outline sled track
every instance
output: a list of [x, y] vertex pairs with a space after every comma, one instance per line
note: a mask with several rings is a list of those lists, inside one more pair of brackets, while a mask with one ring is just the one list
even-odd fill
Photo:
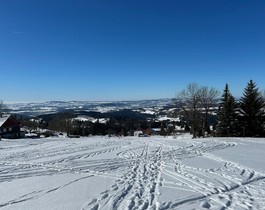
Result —
[[[129, 143], [124, 143], [124, 142], [117, 146], [117, 142], [109, 142], [105, 143], [101, 143], [90, 145], [86, 147], [71, 148], [65, 149], [60, 149], [54, 150], [54, 148], [45, 152], [41, 149], [35, 150], [37, 149], [26, 151], [22, 153], [14, 154], [3, 157], [0, 161], [0, 183], [6, 181], [10, 181], [14, 179], [24, 178], [28, 177], [58, 174], [73, 173], [102, 173], [112, 171], [117, 169], [121, 167], [127, 167], [129, 161], [119, 158], [109, 159], [89, 160], [95, 156], [100, 156], [104, 154], [114, 152], [131, 144]], [[48, 157], [52, 161], [47, 161], [43, 157]]]
[[[120, 179], [116, 180], [116, 183], [108, 190], [101, 193], [102, 197], [99, 199], [95, 198], [90, 202], [83, 207], [84, 210], [89, 209], [115, 209], [113, 210], [122, 209], [127, 209], [131, 210], [138, 209], [158, 209], [159, 205], [157, 199], [159, 192], [159, 187], [161, 184], [162, 150], [161, 146], [154, 151], [150, 151], [148, 145], [145, 145], [142, 149], [141, 154], [136, 156], [130, 166], [131, 170], [124, 174]], [[137, 148], [137, 152], [130, 151], [134, 154], [138, 154], [140, 148]]]
[[[69, 174], [77, 174], [81, 176], [58, 186], [46, 189], [35, 190], [1, 203], [0, 208], [15, 206], [27, 201], [40, 199], [44, 196], [66, 188], [80, 181], [90, 181], [91, 177], [98, 176], [103, 178], [108, 177], [113, 183], [102, 191], [97, 193], [94, 197], [88, 197], [82, 205], [82, 210], [92, 209], [117, 210], [140, 210], [151, 209], [158, 210], [177, 209], [184, 210], [188, 209], [205, 210], [255, 210], [264, 209], [265, 203], [265, 175], [235, 162], [226, 160], [218, 156], [213, 152], [236, 147], [236, 143], [220, 140], [199, 141], [193, 140], [179, 144], [182, 146], [167, 145], [167, 143], [146, 138], [120, 140], [103, 139], [98, 142], [89, 143], [84, 140], [57, 142], [47, 140], [43, 142], [29, 142], [26, 146], [21, 143], [17, 146], [2, 146], [0, 156], [0, 183], [10, 182], [14, 180], [39, 176], [45, 176]], [[214, 167], [206, 167], [187, 164], [196, 158], [211, 162]], [[173, 194], [176, 193], [175, 199], [161, 200], [161, 194], [164, 189], [171, 189]]]
[[[190, 196], [173, 202], [163, 203], [160, 209], [168, 209], [189, 208], [189, 205], [197, 202], [201, 208], [212, 209], [262, 209], [265, 204], [264, 200], [265, 192], [264, 188], [265, 182], [265, 176], [261, 174], [232, 162], [228, 162], [216, 156], [212, 155], [206, 152], [228, 148], [235, 145], [214, 145], [205, 147], [201, 145], [195, 149], [191, 150], [191, 153], [188, 152], [191, 146], [182, 153], [182, 148], [179, 150], [170, 152], [170, 156], [175, 164], [170, 164], [161, 171], [168, 176], [176, 180], [177, 186], [181, 185], [185, 189], [196, 192], [194, 196]], [[197, 168], [184, 165], [181, 160], [194, 157], [194, 154], [205, 157], [223, 164], [223, 166], [214, 170], [206, 170], [201, 168]], [[174, 167], [174, 171], [169, 169], [170, 167]], [[257, 189], [259, 189], [259, 194], [257, 194]]]

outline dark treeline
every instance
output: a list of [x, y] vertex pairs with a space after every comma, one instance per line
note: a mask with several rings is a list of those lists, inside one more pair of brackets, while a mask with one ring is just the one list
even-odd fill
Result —
[[229, 90], [228, 84], [226, 84], [222, 97], [222, 100], [220, 105], [218, 114], [217, 135], [220, 136], [232, 136], [255, 137], [265, 137], [265, 100], [264, 96], [259, 90], [254, 82], [251, 79], [245, 88], [243, 95], [238, 102], [235, 99], [232, 95]]
[[23, 119], [23, 125], [28, 128], [30, 132], [42, 129], [47, 130], [44, 134], [48, 136], [55, 132], [63, 132], [70, 136], [77, 136], [100, 135], [130, 136], [134, 135], [134, 131], [143, 131], [151, 136], [152, 132], [151, 128], [161, 128], [161, 132], [157, 134], [165, 135], [169, 135], [173, 133], [176, 125], [181, 127], [181, 122], [173, 122], [169, 123], [168, 121], [161, 122], [155, 121], [155, 116], [148, 114], [144, 114], [127, 109], [116, 111], [106, 113], [92, 112], [82, 112], [81, 115], [88, 117], [93, 117], [95, 121], [83, 121], [76, 118], [81, 114], [79, 113], [77, 114], [69, 112], [64, 112], [53, 114], [39, 116], [35, 119]]
[[[221, 97], [221, 103], [217, 100], [220, 94], [215, 88], [210, 88], [193, 83], [189, 84], [186, 89], [179, 92], [177, 98], [182, 109], [182, 114], [185, 118], [187, 125], [193, 134], [193, 138], [209, 135], [213, 135], [223, 137], [235, 136], [250, 137], [265, 137], [265, 103], [264, 94], [261, 93], [254, 82], [250, 80], [245, 89], [242, 97], [238, 102], [230, 92], [228, 84], [227, 83]], [[216, 121], [212, 130], [209, 126], [209, 114], [215, 107], [218, 107]]]

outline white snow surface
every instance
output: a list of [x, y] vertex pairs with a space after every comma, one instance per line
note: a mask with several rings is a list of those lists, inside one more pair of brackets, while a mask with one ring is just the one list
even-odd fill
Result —
[[161, 116], [156, 119], [159, 121], [165, 121], [170, 120], [168, 121], [175, 122], [173, 121], [177, 122], [181, 122], [180, 121], [179, 117], [175, 118], [173, 118], [165, 116]]
[[187, 135], [182, 135], [175, 138], [153, 137], [91, 137], [75, 139], [61, 138], [2, 140], [0, 144], [0, 209], [7, 210], [17, 209], [34, 210], [79, 210], [95, 209], [113, 210], [175, 209], [186, 210], [192, 209], [201, 210], [205, 209], [216, 210], [250, 210], [265, 209], [265, 139], [249, 138], [214, 138], [192, 139]]

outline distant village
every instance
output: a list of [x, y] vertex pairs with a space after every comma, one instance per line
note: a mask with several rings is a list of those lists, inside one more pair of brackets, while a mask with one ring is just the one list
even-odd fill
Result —
[[0, 124], [1, 130], [0, 134], [2, 138], [8, 138], [12, 139], [19, 138], [30, 138], [53, 137], [64, 136], [76, 138], [83, 136], [97, 135], [110, 136], [132, 136], [147, 137], [153, 135], [160, 135], [164, 136], [169, 135], [178, 135], [184, 132], [188, 132], [181, 120], [176, 121], [172, 121], [169, 119], [161, 121], [141, 118], [136, 119], [129, 116], [126, 116], [122, 119], [115, 117], [96, 119], [90, 117], [82, 116], [82, 117], [67, 113], [58, 113], [48, 119], [42, 116], [42, 118], [37, 117], [31, 118], [22, 118], [16, 115], [3, 115], [0, 119]]

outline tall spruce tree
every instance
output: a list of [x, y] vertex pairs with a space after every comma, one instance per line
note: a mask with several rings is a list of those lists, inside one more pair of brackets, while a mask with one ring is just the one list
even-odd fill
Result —
[[240, 100], [240, 114], [241, 112], [240, 121], [241, 121], [243, 130], [242, 133], [243, 136], [251, 137], [256, 136], [263, 136], [264, 134], [264, 115], [265, 117], [264, 108], [265, 110], [264, 104], [264, 100], [256, 85], [253, 81], [254, 80], [250, 80], [245, 89], [243, 95]]
[[238, 107], [234, 97], [231, 94], [229, 90], [228, 84], [226, 84], [224, 91], [222, 95], [221, 103], [220, 103], [218, 115], [217, 134], [219, 136], [236, 136], [237, 134], [238, 122], [237, 111], [237, 107]]

